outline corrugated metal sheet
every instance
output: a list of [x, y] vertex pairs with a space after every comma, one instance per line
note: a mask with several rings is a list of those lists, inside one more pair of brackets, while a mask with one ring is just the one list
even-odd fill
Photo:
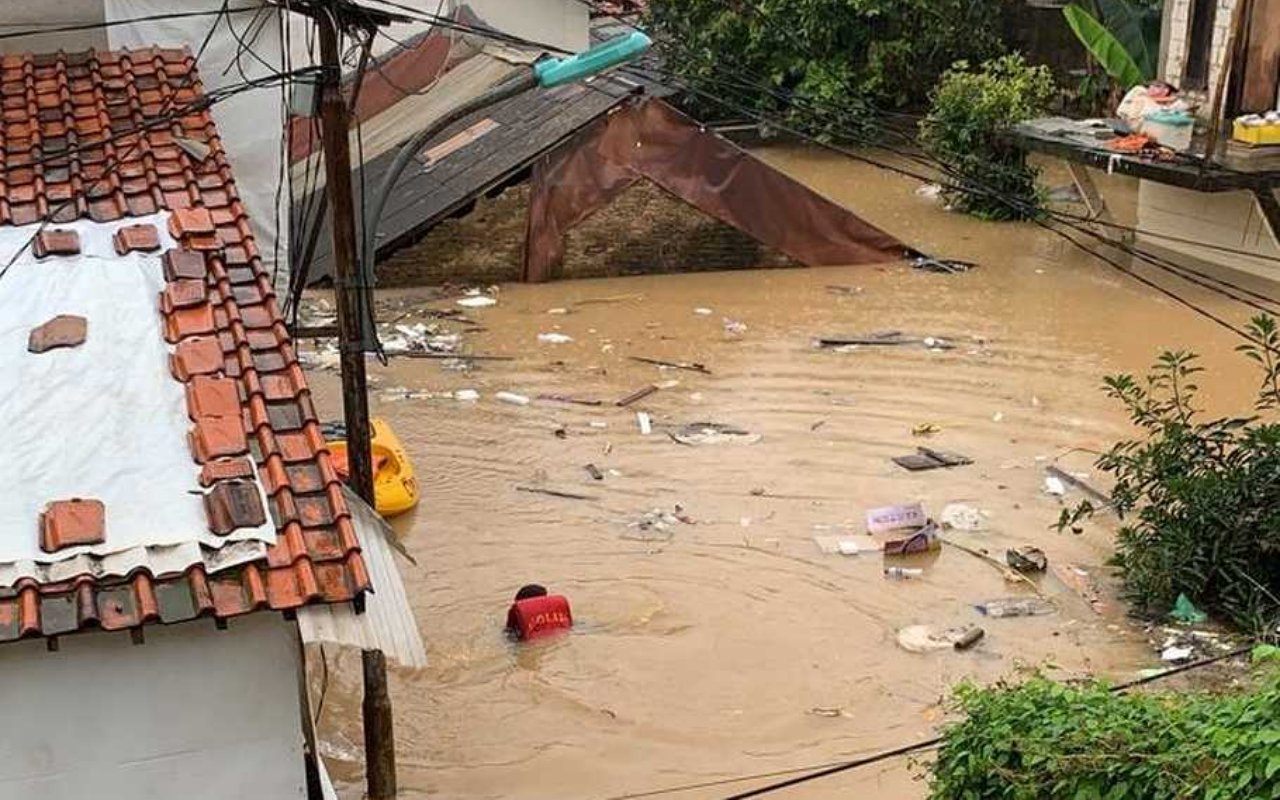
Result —
[[352, 520], [374, 591], [365, 594], [365, 612], [357, 615], [350, 604], [311, 606], [299, 610], [297, 617], [303, 641], [309, 643], [330, 643], [364, 649], [377, 649], [404, 667], [423, 668], [427, 666], [426, 650], [403, 585], [396, 560], [394, 532], [384, 520], [355, 494], [344, 487], [347, 503], [352, 513]]

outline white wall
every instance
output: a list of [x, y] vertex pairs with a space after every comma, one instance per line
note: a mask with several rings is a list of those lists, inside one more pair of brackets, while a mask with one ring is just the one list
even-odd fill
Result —
[[[103, 0], [59, 0], [55, 3], [44, 3], [31, 0], [0, 0], [0, 32], [7, 35], [42, 28], [100, 22], [104, 20]], [[72, 51], [107, 47], [106, 29], [97, 28], [85, 31], [25, 36], [0, 40], [0, 53], [47, 52], [61, 48]]]
[[133, 645], [127, 632], [85, 634], [62, 637], [60, 652], [47, 653], [42, 640], [0, 645], [0, 704], [4, 721], [0, 731], [0, 800], [81, 800], [92, 797], [108, 800], [230, 800], [234, 798], [305, 798], [297, 675], [298, 655], [295, 625], [270, 612], [232, 620], [228, 630], [218, 631], [210, 620], [146, 628], [146, 644]]
[[575, 0], [451, 0], [455, 7], [467, 6], [480, 18], [493, 28], [509, 34], [574, 52], [585, 50], [589, 43], [589, 10], [586, 3]]

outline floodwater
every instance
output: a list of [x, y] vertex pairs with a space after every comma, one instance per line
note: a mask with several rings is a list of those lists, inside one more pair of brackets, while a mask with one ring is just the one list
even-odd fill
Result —
[[[1055, 565], [1077, 565], [1104, 584], [1113, 523], [1104, 519], [1077, 535], [1050, 530], [1062, 504], [1043, 490], [1043, 467], [1054, 462], [1106, 487], [1090, 456], [1128, 432], [1124, 415], [1099, 389], [1104, 374], [1143, 370], [1164, 347], [1188, 347], [1206, 354], [1208, 404], [1233, 411], [1251, 395], [1253, 377], [1234, 353], [1231, 334], [1031, 225], [983, 223], [945, 212], [909, 182], [833, 156], [779, 149], [763, 155], [921, 249], [981, 264], [967, 275], [917, 273], [905, 265], [655, 276], [502, 287], [498, 306], [468, 312], [485, 330], [465, 336], [469, 352], [515, 356], [463, 374], [420, 359], [373, 368], [372, 410], [390, 421], [415, 461], [424, 501], [394, 525], [418, 564], [402, 571], [432, 662], [427, 671], [392, 675], [401, 796], [451, 798], [613, 798], [851, 758], [935, 735], [949, 688], [960, 680], [994, 681], [1024, 665], [1052, 664], [1058, 677], [1094, 674], [1125, 678], [1158, 662], [1144, 634], [1106, 590], [1101, 614], [1051, 574], [1039, 583], [1059, 612], [1030, 619], [987, 619], [973, 604], [1027, 591], [975, 556], [949, 546], [920, 562], [923, 578], [886, 581], [880, 553], [823, 554], [813, 537], [845, 533], [861, 537], [867, 508], [918, 500], [935, 516], [947, 503], [964, 502], [986, 511], [984, 532], [948, 531], [951, 539], [1002, 557], [1006, 547], [1036, 543]], [[327, 762], [345, 797], [360, 797], [359, 657], [330, 650], [321, 732]], [[517, 588], [533, 581], [569, 596], [578, 625], [569, 637], [527, 647], [512, 646], [501, 633], [506, 607]], [[904, 758], [779, 792], [778, 797], [923, 797], [927, 789]], [[968, 652], [908, 653], [894, 643], [897, 629], [918, 624], [982, 624], [987, 638]], [[813, 336], [889, 329], [944, 338], [958, 345], [945, 353], [909, 346], [816, 351]], [[664, 434], [671, 426], [702, 421], [730, 423], [761, 435], [758, 443], [683, 446]], [[973, 457], [973, 466], [912, 474], [889, 462], [923, 444]], [[651, 510], [678, 506], [697, 523], [673, 525], [669, 541], [643, 540], [629, 524]], [[600, 408], [541, 401], [518, 407], [493, 400], [497, 391], [602, 399]], [[392, 400], [391, 386], [434, 392], [478, 389], [479, 402], [433, 399]], [[760, 779], [657, 795], [681, 799], [721, 797], [768, 783]], [[321, 412], [339, 417], [335, 375], [313, 375]], [[712, 374], [665, 370], [628, 360], [629, 355], [704, 363]], [[1163, 279], [1182, 294], [1239, 322], [1245, 316], [1216, 298]], [[647, 383], [677, 382], [626, 409], [611, 403]], [[570, 499], [516, 490], [520, 485], [588, 496]], [[572, 337], [570, 344], [539, 343], [537, 335], [555, 331]], [[635, 412], [651, 413], [655, 432], [641, 436]], [[926, 439], [912, 434], [922, 422], [940, 429]], [[746, 324], [740, 335], [726, 332], [725, 319]], [[590, 462], [607, 474], [597, 482], [583, 468]]]

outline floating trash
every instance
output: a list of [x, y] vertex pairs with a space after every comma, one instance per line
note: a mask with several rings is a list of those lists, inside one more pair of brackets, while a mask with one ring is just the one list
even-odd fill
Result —
[[738, 444], [754, 444], [762, 438], [760, 434], [755, 434], [735, 426], [719, 423], [699, 422], [685, 425], [670, 434], [671, 438], [679, 443], [690, 446], [712, 445], [729, 443]]

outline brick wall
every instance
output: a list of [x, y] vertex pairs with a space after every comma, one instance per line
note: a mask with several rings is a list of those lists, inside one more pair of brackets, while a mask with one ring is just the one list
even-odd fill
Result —
[[[1164, 67], [1161, 78], [1176, 85], [1182, 85], [1188, 53], [1193, 5], [1196, 0], [1167, 0], [1171, 5], [1168, 28], [1165, 32], [1166, 44]], [[1215, 2], [1217, 7], [1212, 38], [1209, 75], [1209, 98], [1201, 110], [1202, 116], [1212, 108], [1212, 95], [1224, 62], [1224, 56], [1230, 32], [1232, 14], [1237, 0], [1200, 0], [1204, 2]]]
[[[671, 196], [648, 181], [640, 181], [568, 233], [565, 243], [565, 259], [557, 278], [572, 278], [795, 265], [790, 259], [764, 247], [751, 238]], [[522, 266], [529, 186], [521, 183], [492, 198], [480, 198], [471, 212], [439, 224], [420, 241], [398, 251], [378, 267], [379, 286], [498, 283], [519, 280]]]

